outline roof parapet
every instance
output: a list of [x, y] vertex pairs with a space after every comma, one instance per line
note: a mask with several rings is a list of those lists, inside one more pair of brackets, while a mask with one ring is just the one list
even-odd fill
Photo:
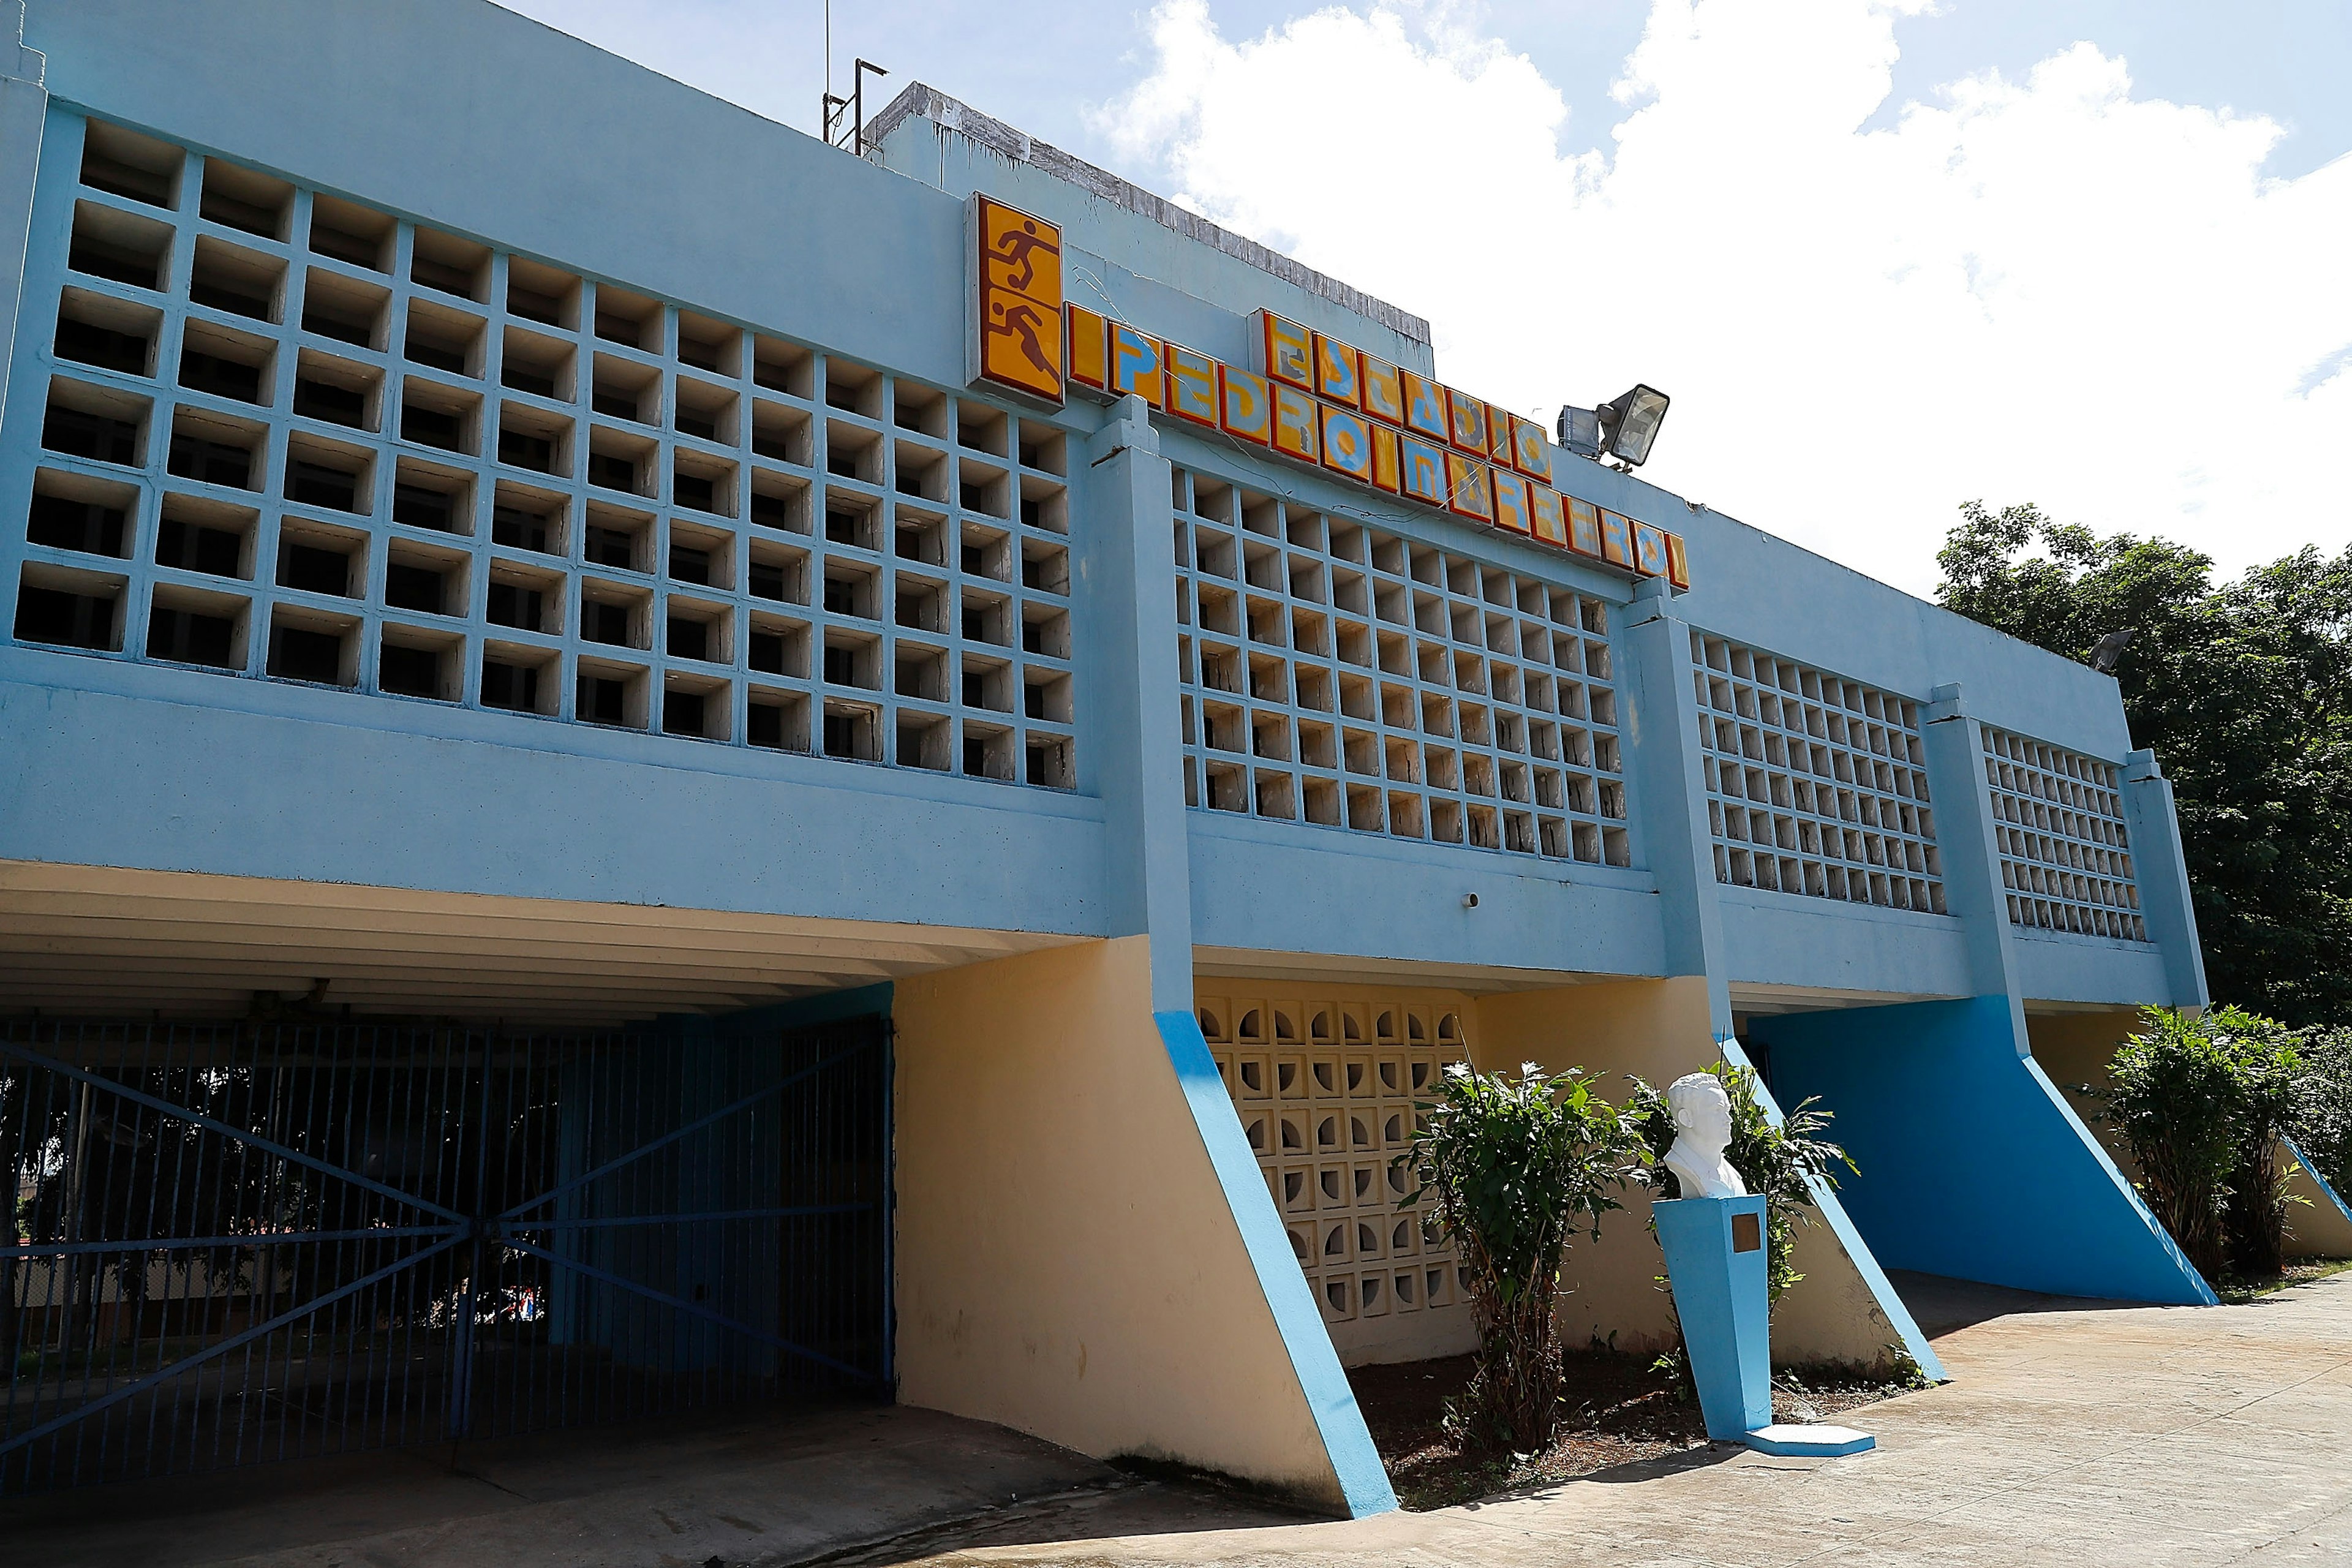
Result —
[[1210, 247], [1423, 345], [1432, 342], [1430, 322], [1246, 237], [1242, 237], [919, 81], [906, 88], [866, 126], [868, 148], [876, 148], [906, 121], [919, 119], [1006, 158], [1024, 163], [1123, 209], [1155, 222], [1181, 237]]

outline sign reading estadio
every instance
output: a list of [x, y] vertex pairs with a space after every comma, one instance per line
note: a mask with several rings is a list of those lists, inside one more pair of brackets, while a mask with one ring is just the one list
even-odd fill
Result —
[[972, 331], [968, 341], [968, 381], [1060, 405], [1070, 385], [1111, 397], [1139, 395], [1160, 413], [1370, 488], [1641, 575], [1664, 577], [1677, 592], [1691, 585], [1683, 538], [1565, 493], [1552, 469], [1550, 447], [1538, 424], [1263, 310], [1251, 318], [1250, 367], [1234, 366], [1063, 300], [1060, 229], [985, 195], [971, 198]]

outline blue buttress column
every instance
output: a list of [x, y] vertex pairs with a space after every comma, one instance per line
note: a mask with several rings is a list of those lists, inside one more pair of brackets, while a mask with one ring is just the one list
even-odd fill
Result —
[[[1624, 648], [1631, 662], [1629, 736], [1633, 783], [1641, 801], [1642, 852], [1658, 875], [1668, 974], [1705, 976], [1717, 1048], [1736, 1067], [1753, 1068], [1733, 1036], [1728, 972], [1698, 738], [1700, 723], [1688, 624], [1675, 615], [1667, 582], [1653, 578], [1637, 582], [1625, 623]], [[1834, 1234], [1916, 1364], [1939, 1381], [1944, 1369], [1833, 1189], [1816, 1179], [1811, 1183], [1817, 1214]], [[1781, 1121], [1780, 1108], [1759, 1078], [1759, 1099], [1773, 1123]]]
[[2162, 950], [2172, 1006], [2202, 1009], [2210, 1002], [2171, 784], [2162, 775], [2154, 752], [2142, 748], [2126, 755], [2121, 790], [2130, 835], [2134, 873], [2149, 936]]
[[[2031, 1055], [1994, 826], [1985, 784], [1981, 727], [1964, 709], [1958, 686], [1937, 687], [1923, 725], [1948, 910], [1964, 923], [1975, 995], [1967, 999], [1790, 1015], [1757, 1019], [1750, 1033], [1769, 1047], [1778, 1093], [1790, 1103], [1817, 1094], [1837, 1113], [1836, 1134], [1860, 1167], [1841, 1183], [1848, 1212], [1885, 1266], [2056, 1294], [2177, 1304], [2212, 1304], [2217, 1299]], [[2160, 803], [2134, 795], [2136, 833]], [[2134, 847], [2143, 856], [2155, 835], [2149, 830]], [[2179, 934], [2158, 929], [2168, 952]], [[2178, 914], [2186, 915], [2184, 879]]]
[[1159, 1033], [1310, 1408], [1352, 1517], [1394, 1510], [1397, 1500], [1193, 1013], [1188, 837], [1182, 784], [1176, 619], [1171, 585], [1171, 472], [1142, 398], [1129, 396], [1118, 402], [1084, 448], [1087, 510], [1098, 531], [1089, 542], [1088, 567], [1099, 571], [1097, 676], [1112, 683], [1097, 693], [1097, 730], [1103, 736], [1098, 778], [1112, 851], [1110, 933], [1150, 936], [1151, 1005]]

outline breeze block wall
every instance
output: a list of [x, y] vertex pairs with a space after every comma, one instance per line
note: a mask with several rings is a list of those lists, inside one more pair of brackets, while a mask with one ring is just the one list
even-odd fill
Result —
[[1472, 999], [1451, 991], [1204, 982], [1198, 998], [1198, 1020], [1333, 1344], [1345, 1364], [1398, 1362], [1466, 1352], [1475, 1347], [1476, 1333], [1456, 1252], [1437, 1232], [1433, 1205], [1400, 1209], [1413, 1183], [1400, 1163], [1446, 1065], [1469, 1059]]

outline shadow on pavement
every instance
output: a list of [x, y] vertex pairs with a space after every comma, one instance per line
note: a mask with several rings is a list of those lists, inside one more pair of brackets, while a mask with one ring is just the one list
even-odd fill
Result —
[[1887, 1278], [1922, 1331], [1932, 1340], [1999, 1318], [2028, 1313], [2106, 1311], [2137, 1308], [2143, 1303], [2050, 1295], [1985, 1283], [1902, 1270], [1888, 1270]]

